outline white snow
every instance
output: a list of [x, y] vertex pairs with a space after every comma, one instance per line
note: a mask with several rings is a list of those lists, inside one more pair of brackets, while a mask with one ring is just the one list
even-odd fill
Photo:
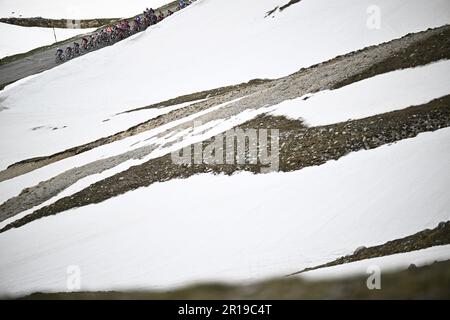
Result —
[[0, 292], [4, 294], [20, 294], [36, 291], [66, 291], [67, 266], [76, 265], [81, 268], [82, 290], [165, 288], [206, 280], [231, 281], [252, 280], [286, 274], [329, 261], [352, 252], [361, 245], [372, 246], [428, 228], [433, 228], [441, 221], [448, 220], [450, 177], [448, 166], [450, 162], [450, 129], [447, 128], [372, 150], [353, 153], [339, 160], [289, 173], [274, 173], [265, 175], [237, 174], [231, 177], [223, 176], [200, 175], [184, 180], [172, 180], [136, 190], [98, 204], [72, 210], [62, 214], [38, 220], [22, 227], [0, 234]]
[[303, 119], [308, 126], [319, 126], [342, 122], [352, 119], [358, 119], [405, 108], [414, 105], [420, 105], [450, 93], [450, 59], [420, 67], [395, 71], [383, 74], [361, 81], [354, 83], [336, 90], [320, 92], [311, 96], [304, 102], [303, 97], [285, 101], [275, 107], [271, 115], [283, 115], [295, 119]]
[[[112, 114], [175, 97], [180, 95], [242, 82], [255, 78], [271, 78], [284, 76], [297, 70], [351, 51], [400, 37], [408, 33], [442, 25], [450, 22], [449, 2], [445, 0], [382, 0], [378, 1], [382, 14], [381, 29], [367, 29], [367, 8], [373, 3], [368, 0], [343, 0], [330, 2], [323, 0], [305, 0], [272, 17], [264, 18], [267, 11], [284, 2], [280, 0], [237, 1], [199, 0], [188, 8], [169, 17], [159, 24], [144, 32], [112, 46], [74, 60], [0, 92], [0, 133], [2, 137], [0, 147], [6, 156], [2, 154], [1, 167], [26, 158], [51, 154], [127, 128], [123, 126], [101, 121]], [[47, 128], [67, 126], [62, 130], [30, 130], [41, 126]]]
[[308, 280], [320, 280], [342, 278], [347, 277], [351, 277], [359, 275], [370, 275], [376, 269], [381, 271], [381, 275], [385, 272], [389, 272], [407, 269], [412, 263], [418, 267], [431, 264], [437, 261], [443, 261], [450, 260], [450, 245], [444, 245], [415, 251], [368, 259], [346, 264], [319, 269], [300, 274], [299, 276]]
[[156, 8], [173, 1], [169, 0], [134, 0], [130, 1], [122, 0], [0, 0], [0, 17], [39, 17], [59, 19], [67, 18], [72, 19], [105, 18], [111, 18], [130, 17], [142, 12], [145, 8], [150, 7]]
[[[42, 181], [48, 180], [75, 167], [80, 167], [100, 159], [117, 155], [145, 146], [154, 145], [156, 149], [144, 157], [124, 162], [110, 169], [103, 172], [85, 177], [50, 199], [36, 206], [0, 222], [0, 228], [33, 212], [38, 209], [51, 204], [64, 197], [73, 195], [94, 183], [113, 175], [124, 171], [131, 167], [180, 149], [186, 146], [203, 141], [237, 126], [255, 117], [259, 114], [272, 110], [270, 107], [256, 110], [248, 110], [228, 119], [211, 121], [198, 127], [190, 128], [181, 132], [170, 131], [158, 139], [157, 135], [166, 130], [174, 127], [178, 124], [189, 121], [198, 116], [224, 108], [229, 104], [241, 99], [232, 101], [213, 107], [148, 131], [118, 141], [95, 148], [91, 150], [32, 171], [14, 178], [0, 182], [0, 204], [17, 195], [24, 189], [28, 187], [34, 187]], [[198, 101], [180, 104], [166, 109], [177, 109]], [[163, 147], [167, 143], [177, 139], [181, 139], [172, 145]]]
[[[156, 135], [178, 124], [191, 118], [206, 113], [204, 112], [199, 112], [189, 117], [186, 117], [181, 120], [170, 122], [167, 124], [121, 140], [101, 146], [74, 156], [64, 159], [22, 175], [5, 181], [0, 182], [0, 203], [2, 203], [10, 198], [18, 195], [23, 189], [37, 185], [39, 182], [47, 180], [75, 167], [80, 167], [98, 160], [118, 155], [145, 145], [153, 143], [162, 144], [165, 142], [165, 137], [158, 139], [155, 138]], [[156, 109], [150, 109], [112, 116], [110, 121], [119, 121], [122, 123], [127, 123], [131, 126], [130, 121], [143, 121], [147, 119], [151, 119], [174, 110], [180, 109], [204, 100], [198, 100], [179, 104], [173, 106]], [[128, 162], [135, 165], [149, 160], [147, 157], [134, 162]], [[207, 110], [209, 112], [216, 110], [218, 108], [214, 107]], [[98, 179], [104, 175], [96, 175]], [[146, 144], [141, 144], [147, 140]], [[125, 166], [124, 170], [128, 169]]]
[[[3, 23], [0, 23], [0, 59], [12, 55], [27, 52], [36, 48], [53, 44], [55, 41], [54, 33], [52, 28], [26, 27], [17, 26]], [[56, 37], [57, 41], [60, 41], [68, 39], [77, 35], [87, 33], [92, 31], [95, 29], [65, 29], [55, 28]]]

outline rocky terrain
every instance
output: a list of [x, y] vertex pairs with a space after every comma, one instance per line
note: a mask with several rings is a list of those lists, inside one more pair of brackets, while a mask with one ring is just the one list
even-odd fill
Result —
[[[209, 97], [206, 101], [195, 103], [187, 107], [170, 112], [125, 131], [48, 157], [26, 160], [11, 166], [0, 174], [0, 181], [9, 179], [51, 163], [86, 151], [99, 146], [123, 139], [227, 102], [227, 108], [211, 112], [182, 123], [158, 135], [162, 137], [190, 128], [196, 121], [204, 123], [214, 120], [227, 119], [247, 109], [258, 109], [321, 90], [338, 88], [350, 83], [393, 70], [421, 65], [450, 57], [450, 48], [446, 40], [450, 35], [450, 27], [444, 27], [410, 35], [394, 41], [339, 57], [277, 80], [256, 80], [249, 83], [181, 97], [148, 107], [155, 108]], [[329, 160], [336, 160], [351, 152], [363, 149], [370, 149], [412, 137], [422, 132], [431, 131], [450, 126], [450, 97], [446, 96], [426, 104], [367, 118], [321, 127], [306, 127], [302, 122], [262, 115], [240, 126], [244, 128], [277, 128], [281, 130], [280, 144], [281, 148], [280, 169], [284, 171], [293, 171], [309, 166], [322, 164]], [[183, 167], [173, 164], [169, 154], [131, 168], [127, 171], [94, 184], [70, 197], [64, 198], [6, 226], [1, 231], [20, 226], [41, 217], [55, 214], [68, 209], [99, 202], [137, 188], [149, 185], [157, 181], [165, 181], [176, 178], [184, 178], [200, 173], [210, 172], [230, 174], [238, 170], [247, 170], [255, 173], [260, 172], [260, 166], [238, 165], [213, 166], [201, 165]], [[142, 158], [156, 149], [158, 145], [150, 145], [72, 169], [30, 188], [25, 189], [21, 194], [0, 205], [0, 221], [41, 204], [84, 177], [104, 171], [128, 160]], [[438, 48], [430, 51], [429, 46]]]
[[112, 24], [118, 20], [118, 18], [104, 19], [75, 20], [75, 19], [67, 20], [69, 19], [47, 19], [39, 17], [34, 18], [0, 18], [0, 22], [20, 26], [27, 27], [62, 28], [98, 28], [105, 25]]
[[[219, 1], [197, 1], [180, 15], [176, 14], [142, 33], [90, 55], [56, 67], [53, 50], [57, 44], [0, 60], [0, 89], [0, 111], [6, 152], [0, 160], [0, 292], [31, 299], [177, 299], [206, 298], [210, 299], [387, 298], [448, 298], [450, 230], [448, 211], [448, 174], [442, 170], [449, 156], [446, 146], [450, 125], [450, 92], [446, 88], [450, 54], [450, 24], [432, 24], [424, 18], [426, 27], [405, 24], [400, 2], [390, 9], [402, 31], [386, 34], [357, 31], [356, 36], [368, 35], [369, 40], [341, 44], [326, 38], [331, 48], [325, 59], [302, 56], [272, 63], [277, 67], [250, 66], [249, 57], [230, 49], [230, 65], [216, 66], [223, 56], [211, 51], [223, 43], [205, 45], [205, 25], [214, 25], [205, 13], [228, 12], [229, 8]], [[258, 37], [279, 38], [278, 28], [290, 38], [303, 12], [318, 12], [317, 2], [291, 0], [260, 7], [257, 18], [250, 9], [234, 21], [251, 30], [239, 46], [256, 51], [262, 43]], [[66, 266], [79, 265], [88, 286], [78, 293], [28, 294], [41, 291], [64, 292]], [[402, 267], [383, 270], [383, 291], [367, 290], [366, 278], [355, 274], [358, 267], [365, 268], [365, 262], [388, 268], [390, 264]], [[25, 26], [62, 27], [65, 20], [8, 18], [0, 21]], [[310, 282], [307, 278], [317, 272], [352, 272], [354, 276]], [[115, 19], [81, 20], [82, 27], [98, 27]], [[160, 52], [157, 44], [161, 39], [180, 42], [183, 48], [168, 46]], [[226, 279], [257, 279], [242, 285], [227, 285]], [[205, 81], [212, 64], [220, 76]], [[134, 50], [132, 59], [119, 59], [120, 53]], [[201, 284], [203, 279], [224, 279], [224, 283]], [[183, 164], [173, 158], [190, 151]], [[276, 165], [262, 161], [263, 155], [275, 158]], [[190, 68], [196, 64], [205, 69], [194, 75]], [[228, 34], [229, 30], [214, 26], [214, 33]], [[308, 44], [292, 42], [294, 52]], [[166, 10], [178, 4], [172, 1], [158, 10]], [[152, 290], [180, 285], [181, 289]], [[249, 64], [242, 76], [232, 77]], [[275, 275], [287, 278], [262, 281]], [[406, 271], [405, 261], [415, 261]], [[210, 160], [196, 157], [210, 153]]]
[[378, 257], [392, 255], [394, 254], [419, 250], [435, 246], [450, 244], [450, 221], [442, 222], [435, 228], [431, 230], [427, 229], [410, 236], [400, 239], [393, 240], [381, 245], [367, 248], [363, 246], [356, 249], [354, 254], [343, 257], [331, 262], [318, 266], [306, 269], [293, 274], [294, 275], [309, 271], [332, 266]]

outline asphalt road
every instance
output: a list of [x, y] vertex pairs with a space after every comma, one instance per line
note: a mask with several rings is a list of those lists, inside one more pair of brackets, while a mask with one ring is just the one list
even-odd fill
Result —
[[[4, 65], [0, 65], [0, 88], [6, 85], [21, 79], [50, 69], [58, 65], [55, 60], [56, 48], [50, 48], [33, 54]], [[78, 41], [80, 44], [82, 35], [74, 40], [61, 43], [60, 47], [64, 48], [74, 41]], [[96, 49], [92, 49], [91, 51], [98, 50]]]
[[[55, 59], [56, 49], [58, 47], [51, 47], [49, 49], [37, 52], [14, 61], [0, 66], [0, 88], [24, 78], [33, 75], [53, 68], [62, 63], [56, 63]], [[81, 39], [85, 36], [91, 33], [87, 33], [62, 42], [58, 44], [63, 50], [75, 41], [81, 44]], [[175, 12], [177, 8], [177, 3], [176, 1], [154, 10], [157, 12], [161, 11], [165, 13], [169, 9]], [[109, 45], [107, 43], [106, 45], [102, 45], [92, 49], [82, 54], [87, 54]], [[133, 18], [127, 19], [132, 20]]]

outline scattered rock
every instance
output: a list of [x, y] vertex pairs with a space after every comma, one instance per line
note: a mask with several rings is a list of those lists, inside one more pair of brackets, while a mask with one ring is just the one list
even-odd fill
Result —
[[359, 247], [354, 251], [354, 255], [357, 255], [361, 253], [367, 249], [365, 246], [361, 246]]
[[414, 271], [418, 269], [418, 267], [414, 264], [410, 264], [408, 268], [409, 271]]

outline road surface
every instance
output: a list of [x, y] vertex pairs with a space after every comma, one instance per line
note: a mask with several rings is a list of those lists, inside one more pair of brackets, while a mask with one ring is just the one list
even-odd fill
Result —
[[[51, 69], [60, 64], [55, 61], [56, 48], [60, 47], [64, 49], [75, 42], [81, 43], [81, 38], [92, 33], [87, 33], [61, 42], [46, 49], [40, 50], [38, 52], [30, 54], [9, 63], [0, 65], [0, 91], [7, 85], [29, 76]], [[160, 10], [166, 14], [169, 9], [174, 12], [178, 10], [178, 5], [176, 0], [155, 10], [157, 14]], [[83, 53], [84, 55], [110, 45], [106, 44], [89, 50], [90, 51]], [[134, 17], [129, 19], [130, 20], [134, 19]]]

